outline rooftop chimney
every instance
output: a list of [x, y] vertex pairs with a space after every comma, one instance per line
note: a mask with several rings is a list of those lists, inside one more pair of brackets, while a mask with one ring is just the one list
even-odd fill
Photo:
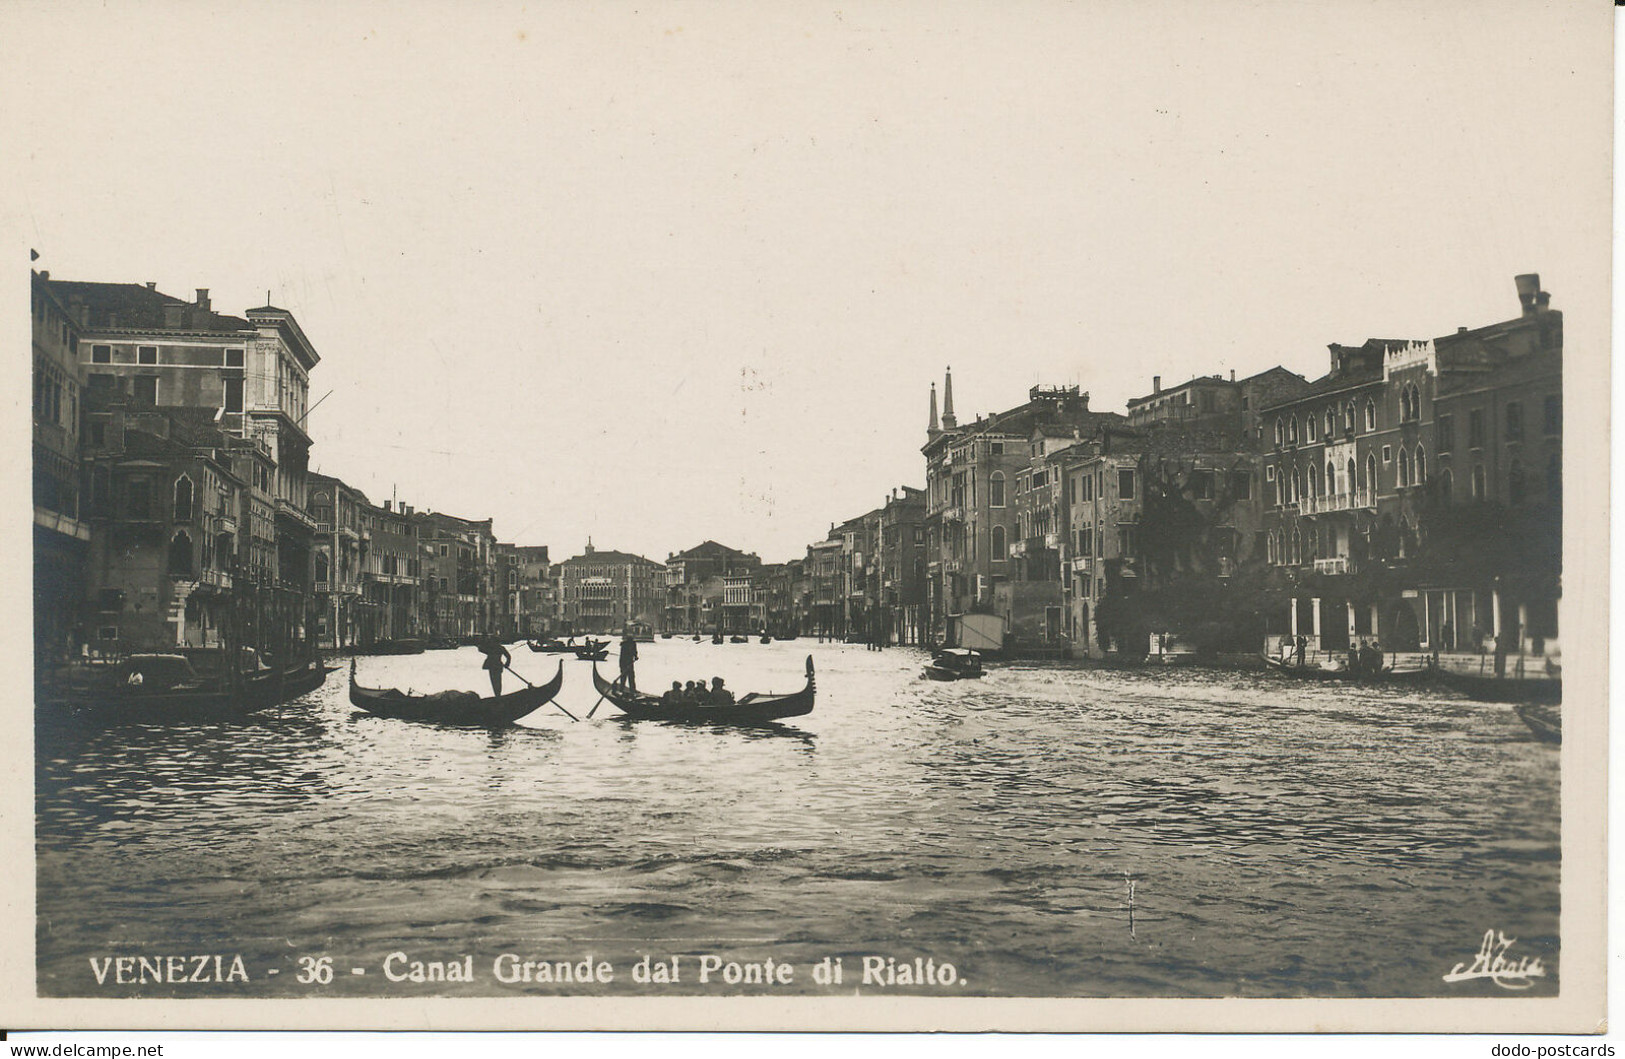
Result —
[[1540, 292], [1539, 274], [1520, 274], [1515, 277], [1515, 282], [1522, 308], [1522, 315], [1526, 317], [1534, 315], [1537, 310], [1537, 298]]
[[1236, 376], [1235, 369], [1231, 368], [1229, 374], [1229, 381], [1233, 383], [1236, 381]]
[[1161, 375], [1154, 375], [1153, 380], [1153, 395], [1161, 393]]
[[149, 291], [155, 290], [156, 286], [156, 281], [147, 281], [145, 285]]
[[392, 512], [392, 501], [386, 499], [383, 503], [383, 510], [386, 512]]
[[196, 306], [203, 311], [210, 311], [209, 288], [196, 288]]

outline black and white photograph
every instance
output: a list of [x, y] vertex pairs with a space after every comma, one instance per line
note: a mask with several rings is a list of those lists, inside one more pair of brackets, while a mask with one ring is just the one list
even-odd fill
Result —
[[4, 655], [32, 692], [8, 717], [0, 1025], [22, 1029], [1604, 1032], [1613, 8], [1599, 1], [861, 4], [15, 2], [0, 7], [8, 349], [30, 348], [31, 404], [5, 442], [16, 505]]

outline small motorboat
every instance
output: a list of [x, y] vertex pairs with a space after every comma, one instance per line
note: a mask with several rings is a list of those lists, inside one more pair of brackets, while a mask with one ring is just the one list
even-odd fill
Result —
[[925, 667], [923, 675], [929, 679], [943, 681], [981, 678], [985, 673], [980, 653], [973, 650], [962, 648], [948, 648], [936, 652], [931, 662]]
[[782, 695], [749, 693], [730, 704], [710, 704], [670, 702], [661, 697], [642, 693], [603, 679], [594, 665], [593, 676], [595, 688], [603, 698], [632, 719], [739, 725], [769, 724], [784, 718], [806, 715], [813, 710], [816, 688], [813, 661], [810, 655], [806, 659], [806, 684], [800, 691]]
[[466, 727], [493, 727], [511, 724], [552, 700], [563, 684], [563, 665], [561, 661], [555, 677], [543, 685], [524, 688], [498, 697], [483, 697], [476, 692], [448, 691], [425, 695], [406, 694], [396, 689], [370, 689], [356, 683], [356, 665], [351, 658], [349, 699], [353, 706], [377, 716]]

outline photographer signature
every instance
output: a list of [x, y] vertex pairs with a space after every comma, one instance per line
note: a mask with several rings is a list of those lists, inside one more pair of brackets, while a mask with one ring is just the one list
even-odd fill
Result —
[[1457, 963], [1449, 973], [1443, 976], [1444, 982], [1451, 983], [1486, 978], [1505, 989], [1520, 990], [1531, 988], [1535, 978], [1544, 977], [1547, 971], [1538, 957], [1522, 957], [1515, 962], [1507, 957], [1507, 951], [1517, 940], [1492, 929], [1485, 932], [1479, 949], [1471, 963]]

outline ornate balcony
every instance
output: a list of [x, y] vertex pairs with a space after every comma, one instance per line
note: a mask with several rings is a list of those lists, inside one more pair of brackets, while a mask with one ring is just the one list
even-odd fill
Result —
[[1297, 508], [1301, 514], [1309, 515], [1376, 507], [1374, 491], [1367, 490], [1301, 497]]
[[1314, 560], [1314, 571], [1318, 574], [1341, 575], [1349, 573], [1349, 560], [1347, 556]]

